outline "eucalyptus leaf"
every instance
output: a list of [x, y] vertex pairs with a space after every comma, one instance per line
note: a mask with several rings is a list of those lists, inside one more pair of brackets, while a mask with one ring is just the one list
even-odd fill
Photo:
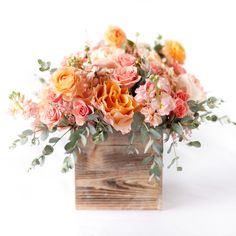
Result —
[[61, 139], [57, 137], [53, 137], [49, 139], [49, 143], [56, 143]]
[[149, 156], [144, 159], [143, 160], [143, 164], [147, 165], [149, 163], [152, 161], [153, 161], [154, 157], [153, 156]]
[[199, 148], [201, 147], [201, 143], [198, 141], [192, 141], [190, 142], [186, 145], [194, 147]]
[[28, 136], [33, 135], [34, 131], [33, 133], [33, 130], [29, 129], [25, 130], [21, 133], [25, 136]]
[[46, 145], [44, 148], [42, 153], [44, 154], [42, 155], [51, 155], [49, 154], [53, 153], [54, 149], [53, 146], [49, 145]]
[[162, 131], [159, 129], [150, 128], [149, 132], [153, 135], [154, 138], [159, 140], [160, 139], [162, 138]]
[[163, 154], [163, 145], [162, 145], [158, 143], [153, 143], [152, 146], [153, 151], [158, 154], [161, 155]]
[[133, 118], [133, 123], [132, 121], [131, 127], [132, 131], [139, 131], [145, 118], [144, 115], [139, 112], [135, 112]]
[[145, 147], [144, 152], [145, 153], [149, 152], [148, 151], [152, 145], [154, 141], [154, 140], [150, 138], [148, 142]]
[[184, 134], [183, 133], [183, 131], [181, 125], [178, 123], [172, 123], [171, 126], [173, 131], [180, 135]]

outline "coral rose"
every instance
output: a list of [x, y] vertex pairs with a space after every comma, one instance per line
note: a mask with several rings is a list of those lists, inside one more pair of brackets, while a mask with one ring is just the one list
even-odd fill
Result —
[[74, 95], [75, 95], [76, 89], [76, 85], [77, 85], [79, 81], [79, 77], [76, 75], [75, 70], [73, 67], [64, 67], [59, 69], [53, 74], [52, 78], [52, 82], [56, 91], [57, 92], [63, 95], [63, 98], [66, 100], [71, 100]]
[[123, 87], [126, 87], [130, 88], [131, 87], [141, 79], [141, 76], [138, 75], [137, 68], [133, 66], [129, 66], [125, 67], [121, 67], [114, 69], [113, 73], [113, 77], [112, 79], [119, 85]]
[[106, 33], [105, 34], [105, 42], [109, 45], [114, 46], [119, 48], [123, 46], [126, 42], [127, 41], [126, 36], [124, 32], [121, 28], [114, 26], [110, 26]]
[[183, 47], [180, 43], [176, 41], [175, 41], [170, 40], [166, 41], [164, 46], [162, 50], [162, 52], [171, 63], [177, 62], [181, 64], [183, 64], [185, 59], [185, 51]]
[[175, 114], [177, 118], [184, 118], [182, 117], [186, 116], [187, 112], [188, 112], [188, 108], [186, 104], [183, 100], [179, 99], [177, 99], [176, 103], [176, 107], [174, 111]]
[[105, 121], [113, 126], [115, 130], [120, 131], [124, 134], [128, 133], [131, 129], [131, 126], [133, 115], [137, 108], [137, 104], [134, 99], [129, 93], [127, 88], [120, 88], [114, 81], [108, 80], [101, 84], [97, 85], [95, 89], [95, 93], [93, 103], [95, 107], [103, 112]]

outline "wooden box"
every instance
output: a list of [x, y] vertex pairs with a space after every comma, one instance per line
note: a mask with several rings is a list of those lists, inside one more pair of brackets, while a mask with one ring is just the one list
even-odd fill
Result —
[[134, 142], [136, 146], [140, 151], [140, 154], [127, 155], [128, 142], [127, 135], [124, 136], [118, 133], [115, 133], [110, 135], [107, 141], [96, 146], [91, 140], [78, 156], [75, 169], [76, 205], [76, 209], [86, 209], [97, 210], [101, 209], [116, 210], [155, 210], [160, 209], [161, 203], [161, 199], [162, 185], [161, 181], [153, 181], [149, 182], [149, 166], [145, 165], [142, 161], [145, 157], [142, 145], [137, 137]]

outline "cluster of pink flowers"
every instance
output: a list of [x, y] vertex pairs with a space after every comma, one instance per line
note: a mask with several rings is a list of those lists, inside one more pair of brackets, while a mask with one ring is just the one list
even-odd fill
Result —
[[[49, 82], [40, 93], [40, 100], [37, 104], [29, 100], [23, 99], [20, 108], [27, 117], [33, 117], [35, 127], [40, 123], [46, 124], [50, 130], [55, 126], [61, 127], [64, 124], [81, 126], [85, 124], [89, 115], [98, 112], [102, 113], [105, 121], [118, 131], [120, 131], [124, 134], [129, 132], [131, 128], [132, 119], [135, 112], [141, 112], [145, 117], [145, 122], [155, 127], [161, 124], [164, 116], [170, 116], [181, 118], [191, 114], [188, 104], [188, 100], [202, 101], [206, 98], [205, 93], [198, 80], [192, 75], [186, 72], [183, 66], [185, 56], [185, 52], [182, 46], [178, 42], [169, 40], [159, 44], [157, 49], [152, 49], [150, 45], [139, 43], [134, 43], [127, 39], [126, 35], [119, 27], [110, 27], [106, 33], [104, 39], [93, 47], [87, 47], [85, 51], [66, 57], [59, 68], [50, 76]], [[14, 111], [18, 108], [15, 103]]]

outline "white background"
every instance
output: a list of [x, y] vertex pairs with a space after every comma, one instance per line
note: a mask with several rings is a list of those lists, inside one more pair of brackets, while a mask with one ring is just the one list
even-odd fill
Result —
[[[33, 74], [37, 71], [36, 59], [40, 58], [50, 60], [57, 66], [63, 56], [82, 49], [86, 40], [101, 40], [104, 32], [110, 24], [117, 25], [125, 30], [129, 38], [134, 38], [135, 32], [140, 32], [140, 39], [151, 43], [160, 32], [165, 38], [178, 40], [185, 46], [187, 53], [186, 68], [198, 77], [210, 95], [222, 97], [226, 102], [219, 114], [226, 113], [236, 121], [236, 77], [235, 72], [236, 38], [235, 26], [236, 18], [234, 1], [199, 1], [170, 1], [164, 0], [108, 1], [75, 1], [69, 0], [63, 1], [1, 0], [0, 5], [0, 111], [1, 115], [0, 186], [0, 235], [9, 236], [21, 235], [28, 236], [48, 235], [93, 236], [143, 235], [208, 236], [236, 236], [235, 220], [236, 216], [236, 127], [216, 124], [205, 125], [193, 134], [193, 139], [202, 140], [202, 149], [191, 149], [180, 145], [178, 151], [184, 171], [177, 173], [174, 168], [170, 170], [164, 169], [163, 210], [150, 212], [124, 211], [74, 211], [74, 180], [73, 172], [66, 175], [59, 172], [63, 155], [62, 145], [47, 161], [46, 165], [28, 174], [26, 170], [30, 162], [41, 151], [24, 145], [13, 151], [8, 151], [8, 146], [18, 133], [27, 128], [27, 123], [20, 120], [14, 120], [6, 114], [8, 104], [7, 95], [14, 89], [30, 95], [40, 87]], [[165, 156], [165, 164], [169, 163], [171, 156]]]

